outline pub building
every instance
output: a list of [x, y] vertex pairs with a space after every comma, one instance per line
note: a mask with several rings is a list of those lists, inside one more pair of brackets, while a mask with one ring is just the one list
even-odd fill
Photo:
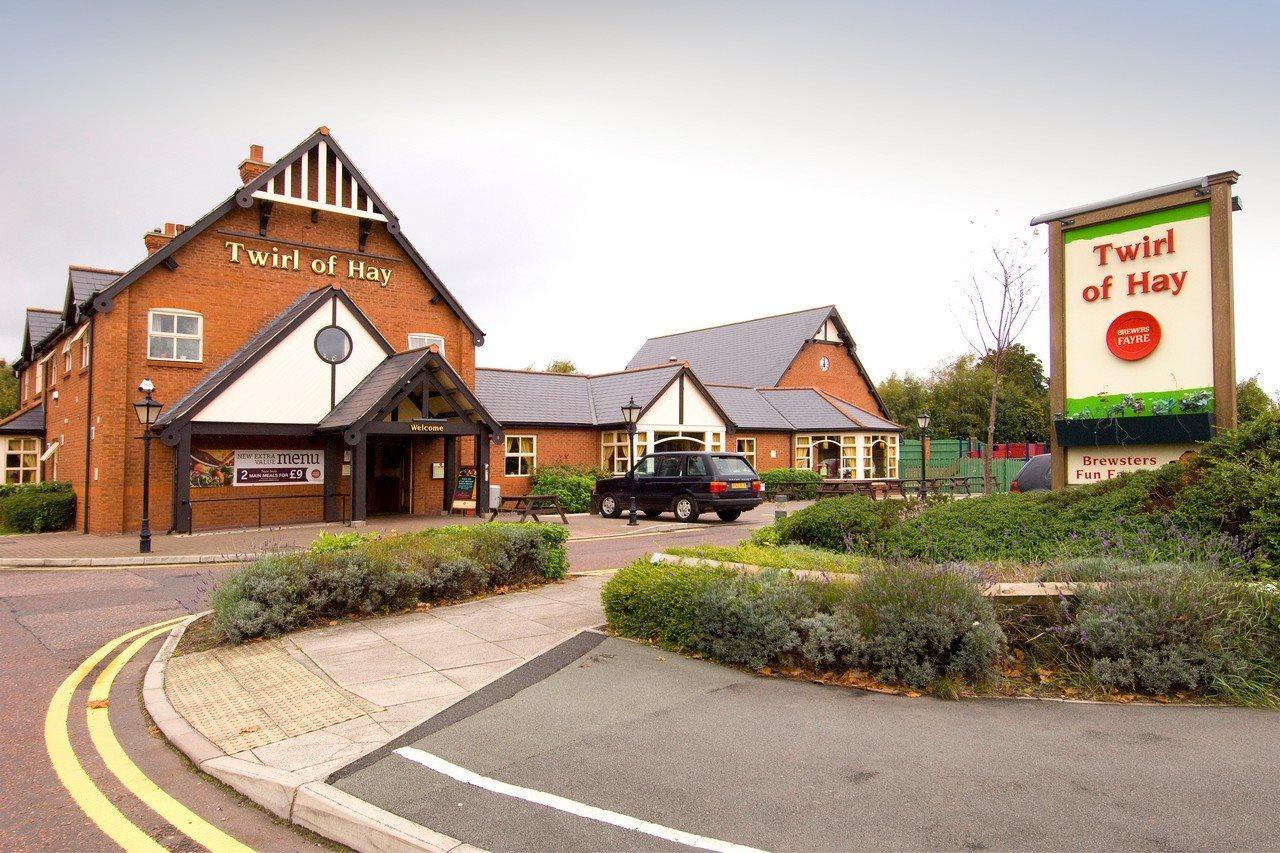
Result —
[[620, 407], [632, 399], [640, 406], [636, 452], [698, 448], [743, 452], [760, 470], [802, 466], [839, 478], [896, 478], [901, 427], [890, 421], [838, 312], [832, 306], [649, 339], [622, 372], [590, 376], [476, 368], [484, 333], [402, 232], [400, 220], [323, 126], [272, 164], [256, 144], [239, 166], [240, 183], [190, 227], [169, 223], [144, 235], [147, 256], [128, 270], [70, 266], [61, 309], [28, 308], [18, 372], [20, 406], [0, 427], [3, 482], [69, 481], [77, 495], [77, 530], [100, 534], [138, 531], [141, 522], [144, 442], [134, 406], [147, 379], [163, 407], [151, 431], [150, 527], [171, 532], [316, 521], [362, 521], [372, 514], [426, 514], [487, 510], [491, 478], [505, 494], [525, 494], [535, 466], [565, 463], [625, 471], [631, 461]]

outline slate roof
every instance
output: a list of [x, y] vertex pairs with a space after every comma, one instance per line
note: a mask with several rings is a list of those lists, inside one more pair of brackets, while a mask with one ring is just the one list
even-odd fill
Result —
[[555, 374], [518, 370], [477, 368], [475, 376], [475, 392], [492, 415], [502, 423], [535, 423], [577, 425], [595, 425], [588, 376], [577, 374]]
[[58, 329], [61, 324], [62, 312], [54, 309], [26, 308], [26, 330], [29, 345], [33, 347], [39, 344], [47, 337]]
[[43, 437], [45, 433], [44, 405], [42, 403], [33, 407], [10, 416], [7, 420], [0, 422], [0, 435], [37, 435]]
[[156, 427], [161, 428], [183, 417], [193, 414], [196, 407], [207, 397], [214, 393], [227, 378], [257, 355], [262, 349], [270, 343], [274, 336], [293, 320], [311, 309], [332, 295], [334, 288], [326, 287], [302, 295], [264, 326], [244, 344], [193, 387], [184, 396], [161, 412], [157, 420]]
[[317, 429], [341, 429], [353, 424], [364, 416], [393, 388], [406, 376], [417, 367], [423, 355], [423, 350], [411, 350], [389, 356], [377, 366], [348, 393], [318, 424]]
[[762, 397], [798, 430], [818, 430], [845, 431], [862, 429], [862, 425], [855, 422], [839, 409], [826, 397], [812, 388], [787, 388], [783, 389], [764, 389], [759, 392]]
[[736, 386], [706, 385], [709, 392], [738, 428], [745, 429], [780, 430], [789, 431], [795, 427], [755, 389]]
[[903, 427], [876, 414], [857, 406], [829, 395], [823, 394], [829, 402], [853, 421], [869, 429], [876, 429], [888, 431], [902, 431]]
[[590, 382], [596, 423], [602, 425], [619, 424], [623, 422], [621, 407], [629, 402], [633, 394], [636, 403], [643, 408], [649, 405], [675, 376], [685, 367], [682, 363], [651, 369], [644, 369], [592, 376]]
[[706, 383], [758, 387], [774, 386], [778, 383], [806, 341], [813, 337], [835, 308], [829, 305], [807, 310], [663, 336], [648, 339], [628, 364], [628, 368], [659, 364], [674, 359], [688, 362], [693, 371]]
[[121, 275], [119, 271], [73, 266], [69, 270], [69, 285], [74, 302], [78, 305], [88, 300], [94, 293], [105, 289]]

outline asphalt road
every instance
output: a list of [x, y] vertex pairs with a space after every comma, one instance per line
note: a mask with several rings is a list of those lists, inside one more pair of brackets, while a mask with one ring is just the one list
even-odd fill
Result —
[[[165, 567], [79, 571], [0, 571], [0, 728], [0, 849], [94, 850], [111, 848], [107, 839], [82, 813], [56, 778], [46, 751], [43, 729], [45, 711], [58, 684], [85, 658], [104, 643], [133, 628], [207, 609], [210, 589], [231, 567]], [[315, 849], [313, 839], [285, 826], [223, 787], [195, 772], [146, 721], [138, 700], [142, 675], [159, 644], [157, 638], [116, 679], [109, 713], [113, 727], [129, 755], [152, 780], [207, 820], [257, 849], [284, 850]], [[752, 529], [742, 522], [731, 525], [708, 523], [688, 532], [570, 543], [570, 561], [575, 570], [619, 567], [666, 542], [737, 542]], [[91, 777], [130, 819], [171, 849], [188, 849], [190, 842], [129, 796], [96, 758], [84, 724], [83, 688], [72, 704], [70, 736]], [[625, 532], [625, 521], [618, 521], [619, 532]]]
[[[1054, 850], [1275, 849], [1280, 833], [1280, 715], [1252, 710], [994, 700], [951, 703], [924, 697], [913, 699], [752, 675], [613, 638], [553, 673], [442, 728], [430, 721], [401, 743], [491, 779], [719, 840], [769, 850], [955, 849]], [[453, 836], [493, 851], [520, 850], [676, 849], [672, 842], [466, 782], [392, 751], [335, 782], [340, 788]]]

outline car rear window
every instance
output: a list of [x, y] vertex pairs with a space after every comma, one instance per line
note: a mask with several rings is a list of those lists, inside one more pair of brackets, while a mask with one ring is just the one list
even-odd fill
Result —
[[756, 472], [745, 459], [735, 456], [714, 456], [712, 461], [716, 476], [745, 476], [756, 477]]

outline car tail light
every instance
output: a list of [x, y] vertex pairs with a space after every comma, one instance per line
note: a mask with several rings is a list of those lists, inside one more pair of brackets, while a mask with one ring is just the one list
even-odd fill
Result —
[[751, 488], [753, 492], [759, 492], [763, 491], [763, 484], [761, 480], [756, 480], [751, 483]]
[[1022, 493], [1022, 488], [1020, 484], [1017, 480], [1013, 480], [1010, 484], [1009, 491], [1012, 493]]
[[728, 487], [728, 483], [721, 481], [712, 481], [709, 485], [709, 491], [712, 493], [722, 493], [727, 491]]

